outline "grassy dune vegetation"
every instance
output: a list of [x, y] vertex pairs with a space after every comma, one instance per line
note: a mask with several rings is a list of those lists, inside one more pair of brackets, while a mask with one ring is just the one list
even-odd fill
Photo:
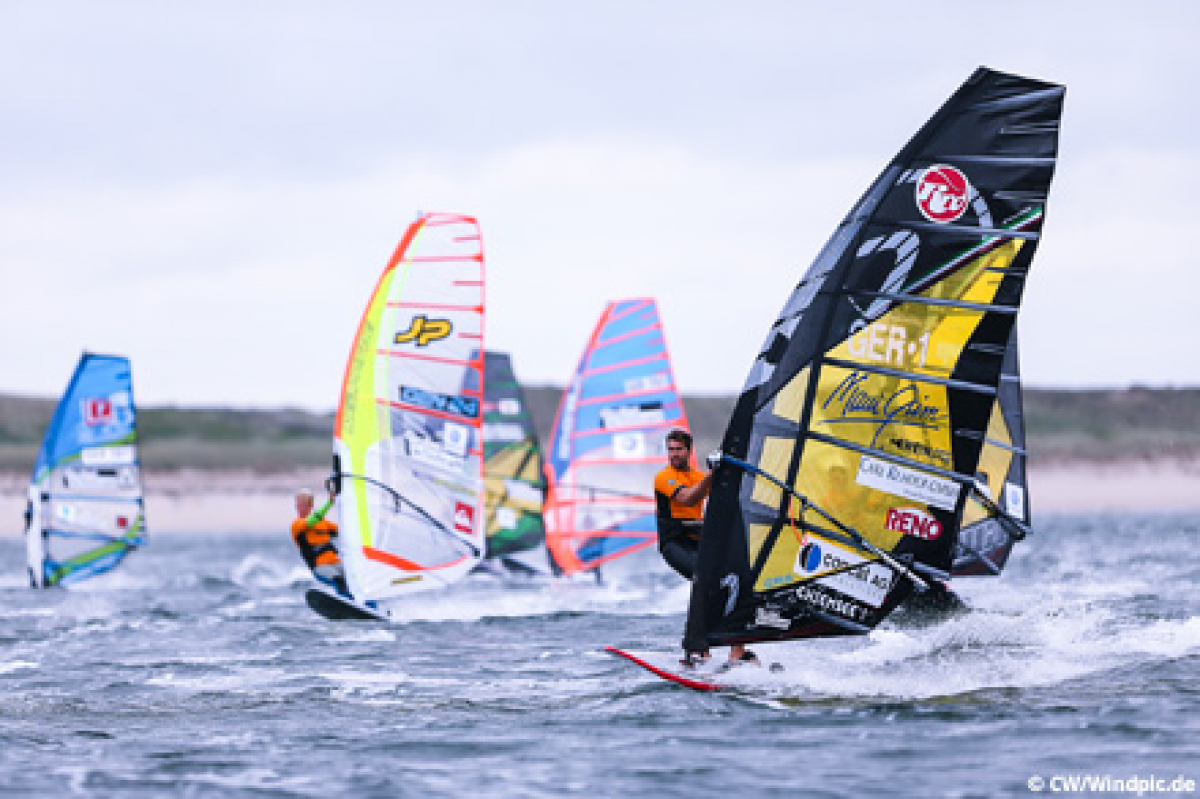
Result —
[[[1153, 389], [1136, 387], [1122, 390], [1025, 390], [1025, 404], [1031, 464], [1200, 458], [1200, 389]], [[203, 470], [248, 469], [263, 472], [284, 471], [302, 467], [326, 467], [329, 462], [333, 412], [315, 413], [298, 409], [263, 409], [142, 407], [139, 418], [143, 463], [145, 470], [199, 469]], [[28, 472], [56, 403], [50, 399], [0, 395], [0, 472]], [[689, 418], [697, 437], [697, 451], [702, 454], [717, 446], [734, 402], [734, 396], [695, 395], [684, 398]], [[544, 445], [553, 422], [561, 392], [559, 387], [526, 387], [526, 396]]]

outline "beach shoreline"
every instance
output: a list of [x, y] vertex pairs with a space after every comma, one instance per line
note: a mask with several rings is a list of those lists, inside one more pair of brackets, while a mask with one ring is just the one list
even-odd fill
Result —
[[[249, 470], [183, 470], [145, 475], [147, 529], [153, 534], [245, 533], [250, 534], [285, 533], [294, 517], [293, 494], [305, 487], [320, 496], [328, 471], [311, 467], [287, 472], [260, 473]], [[1066, 462], [1047, 464], [1030, 468], [1030, 497], [1035, 519], [1042, 514], [1126, 512], [1131, 513], [1183, 513], [1200, 511], [1200, 460], [1161, 459], [1152, 461]], [[22, 520], [28, 476], [14, 473], [0, 473], [0, 537], [21, 537], [23, 530]]]

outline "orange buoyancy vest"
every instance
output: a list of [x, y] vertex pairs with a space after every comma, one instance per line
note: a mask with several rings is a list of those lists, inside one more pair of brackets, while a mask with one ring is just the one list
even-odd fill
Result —
[[302, 556], [310, 568], [340, 563], [340, 559], [332, 539], [339, 532], [336, 523], [325, 520], [321, 520], [311, 525], [306, 517], [300, 517], [293, 522], [291, 530], [295, 543], [300, 549]]

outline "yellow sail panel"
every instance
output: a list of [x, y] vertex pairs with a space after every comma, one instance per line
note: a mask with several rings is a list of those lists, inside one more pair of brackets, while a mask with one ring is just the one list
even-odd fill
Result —
[[[904, 301], [873, 322], [863, 327], [829, 352], [831, 356], [872, 366], [903, 370], [919, 375], [948, 377], [958, 364], [963, 348], [983, 317], [983, 311]], [[976, 258], [919, 294], [932, 299], [966, 302], [985, 305], [994, 301], [1003, 273], [999, 271], [1007, 267], [1024, 242], [1015, 239]]]
[[[375, 357], [382, 317], [397, 273], [395, 268], [389, 268], [382, 276], [364, 314], [346, 371], [342, 399], [335, 425], [335, 435], [344, 447], [345, 459], [342, 469], [353, 474], [366, 474], [368, 451], [389, 434], [390, 416], [376, 401], [376, 361]], [[362, 546], [371, 546], [371, 531], [367, 484], [355, 481], [345, 485], [341, 502], [355, 504], [358, 529], [341, 531], [343, 536], [355, 536]]]
[[[786, 480], [789, 466], [796, 443], [793, 439], [771, 437], [764, 440], [762, 452], [757, 463], [758, 468], [782, 481]], [[751, 496], [753, 501], [772, 511], [779, 506], [782, 492], [773, 482], [761, 476], [756, 476]]]
[[[982, 448], [976, 474], [976, 481], [986, 487], [988, 495], [993, 501], [1000, 497], [1005, 480], [1015, 456], [1011, 450], [989, 442], [998, 442], [1007, 446], [1012, 446], [1012, 440], [1004, 417], [1001, 403], [998, 399], [993, 406], [987, 433], [988, 440]], [[980, 502], [973, 500], [967, 502], [963, 516], [963, 526], [982, 520], [991, 515]]]
[[799, 425], [807, 393], [807, 389], [810, 371], [808, 366], [798, 372], [780, 391], [773, 400], [772, 411], [776, 416]]
[[[953, 509], [959, 488], [953, 481], [910, 467], [905, 467], [822, 442], [810, 441], [805, 449], [794, 486], [798, 493], [876, 546], [886, 551], [893, 551], [906, 535], [932, 540], [941, 534], [941, 524], [933, 517], [932, 508]], [[811, 509], [802, 514], [797, 500], [791, 507], [756, 583], [756, 590], [784, 587], [815, 576], [814, 568], [797, 569], [796, 565], [807, 540], [815, 533], [811, 526], [832, 527], [821, 515]], [[869, 552], [839, 543], [860, 559], [870, 559]], [[752, 562], [756, 562], [763, 544], [751, 548]]]
[[770, 532], [772, 525], [764, 524], [749, 524], [747, 531], [747, 541], [750, 563], [756, 561]]
[[[874, 543], [890, 549], [899, 535], [885, 536], [877, 534], [883, 527], [876, 522], [885, 514], [891, 497], [856, 482], [860, 458], [856, 452], [817, 441], [809, 441], [806, 445], [794, 485], [796, 492], [843, 523], [857, 530]], [[788, 518], [776, 539], [757, 581], [758, 591], [799, 582], [800, 578], [794, 567], [802, 547], [804, 534], [796, 523], [825, 524], [821, 516], [811, 510], [802, 514], [798, 500], [789, 505]], [[879, 528], [874, 535], [868, 534], [868, 529]]]

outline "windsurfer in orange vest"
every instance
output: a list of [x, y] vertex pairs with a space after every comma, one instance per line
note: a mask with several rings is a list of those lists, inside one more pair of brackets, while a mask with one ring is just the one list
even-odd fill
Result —
[[[692, 435], [683, 429], [673, 429], [666, 434], [668, 465], [656, 475], [654, 483], [659, 550], [667, 564], [687, 580], [693, 580], [697, 571], [699, 540], [703, 522], [704, 504], [711, 486], [712, 473], [703, 474], [691, 467]], [[730, 651], [729, 663], [757, 662], [757, 657], [740, 645], [733, 645]], [[683, 664], [689, 666], [699, 665], [710, 656], [706, 650], [686, 653]]]
[[295, 495], [297, 518], [292, 524], [291, 534], [305, 561], [319, 581], [332, 587], [341, 595], [350, 597], [343, 566], [334, 541], [338, 533], [338, 526], [324, 518], [335, 501], [336, 495], [331, 492], [328, 502], [319, 510], [313, 512], [314, 498], [312, 491], [302, 490]]

